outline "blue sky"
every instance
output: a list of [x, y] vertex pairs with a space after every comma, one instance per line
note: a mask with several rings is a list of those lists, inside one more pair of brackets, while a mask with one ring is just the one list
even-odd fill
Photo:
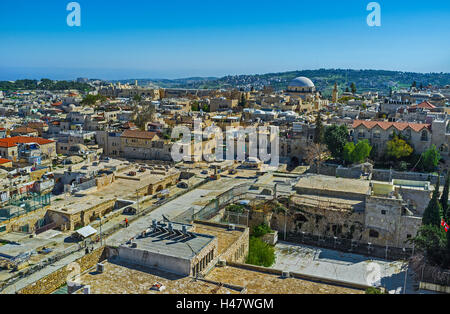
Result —
[[78, 0], [81, 7], [81, 27], [68, 27], [66, 23], [68, 0], [1, 0], [0, 7], [0, 80], [48, 77], [54, 79], [72, 79], [78, 77], [91, 77], [107, 79], [142, 78], [176, 78], [194, 76], [221, 76], [231, 74], [248, 74], [324, 68], [380, 69], [425, 72], [450, 72], [450, 0], [381, 0], [382, 26], [370, 28], [366, 22], [367, 14], [366, 7], [370, 0], [317, 0], [313, 1], [293, 0], [129, 0], [125, 1], [107, 0]]

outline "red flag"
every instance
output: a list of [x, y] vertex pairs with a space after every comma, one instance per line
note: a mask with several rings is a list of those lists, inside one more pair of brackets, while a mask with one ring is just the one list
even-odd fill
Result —
[[441, 224], [442, 228], [443, 226], [446, 233], [447, 232], [449, 231], [450, 227], [444, 220], [445, 219], [442, 219]]

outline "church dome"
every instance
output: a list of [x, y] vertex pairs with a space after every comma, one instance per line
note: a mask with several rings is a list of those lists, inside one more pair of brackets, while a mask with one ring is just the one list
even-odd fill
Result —
[[298, 77], [296, 78], [290, 82], [289, 86], [292, 87], [315, 87], [314, 83], [308, 78], [304, 77]]

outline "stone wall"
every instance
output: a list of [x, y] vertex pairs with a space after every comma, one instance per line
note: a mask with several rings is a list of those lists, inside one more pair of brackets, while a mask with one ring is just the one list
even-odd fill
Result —
[[29, 232], [33, 232], [35, 229], [36, 223], [40, 220], [46, 217], [47, 210], [49, 209], [49, 206], [41, 208], [35, 211], [30, 212], [24, 215], [7, 220], [0, 223], [0, 226], [5, 226], [6, 228], [5, 232], [19, 231], [22, 226], [29, 225]]
[[[437, 182], [437, 175], [433, 175], [428, 173], [402, 172], [382, 169], [373, 169], [372, 175], [372, 179], [378, 181], [386, 181], [388, 182], [393, 179], [407, 180], [418, 181], [428, 181], [434, 184]], [[441, 177], [441, 182], [444, 182], [445, 177]]]
[[272, 217], [270, 225], [272, 229], [277, 231], [284, 236], [285, 226], [287, 234], [300, 234], [303, 232], [313, 234], [319, 234], [325, 236], [334, 236], [342, 238], [350, 238], [358, 240], [362, 237], [362, 233], [364, 229], [364, 213], [345, 211], [329, 210], [325, 208], [312, 208], [298, 207], [292, 205], [291, 209], [285, 216], [285, 213], [274, 213]]
[[[34, 283], [18, 291], [18, 294], [49, 294], [53, 292], [59, 288], [67, 283], [67, 278], [72, 272], [74, 270], [67, 266], [63, 266], [63, 267], [50, 274]], [[81, 274], [85, 272], [94, 267], [98, 263], [105, 259], [105, 249], [106, 248], [102, 247], [88, 254], [77, 260], [74, 262], [79, 264]]]

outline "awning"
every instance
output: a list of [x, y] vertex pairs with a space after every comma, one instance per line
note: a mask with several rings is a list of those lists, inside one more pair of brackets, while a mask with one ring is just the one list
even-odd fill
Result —
[[80, 235], [84, 238], [87, 238], [97, 233], [97, 230], [90, 226], [86, 226], [86, 227], [80, 229], [75, 232]]

